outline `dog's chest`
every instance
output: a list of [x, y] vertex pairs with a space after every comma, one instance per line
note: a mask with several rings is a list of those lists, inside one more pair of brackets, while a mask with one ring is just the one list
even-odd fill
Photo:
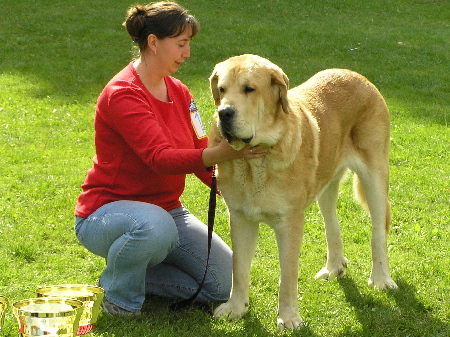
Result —
[[264, 158], [253, 159], [251, 164], [244, 160], [239, 160], [219, 165], [219, 172], [218, 177], [219, 187], [230, 211], [239, 211], [244, 213], [246, 217], [258, 221], [266, 221], [268, 217], [272, 217], [285, 212], [287, 207], [293, 203], [289, 196], [283, 193], [285, 182], [278, 179], [276, 174], [274, 175], [270, 166], [270, 162]]
[[270, 164], [265, 157], [248, 160], [240, 159], [225, 163], [219, 165], [219, 182], [225, 189], [238, 187], [241, 192], [246, 191], [245, 195], [252, 198], [264, 192], [268, 188], [271, 183], [270, 175], [268, 173]]

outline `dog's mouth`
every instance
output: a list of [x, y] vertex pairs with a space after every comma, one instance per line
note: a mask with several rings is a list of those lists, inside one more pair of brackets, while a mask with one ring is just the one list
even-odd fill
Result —
[[244, 143], [249, 144], [253, 138], [254, 137], [250, 137], [250, 138], [241, 139]]
[[245, 144], [249, 144], [253, 138], [254, 137], [244, 138], [239, 138], [230, 134], [231, 133], [224, 133], [224, 136], [230, 144], [231, 143], [234, 141], [241, 141], [245, 143]]
[[229, 106], [224, 107], [218, 110], [219, 120], [220, 121], [218, 124], [220, 132], [222, 135], [234, 148], [239, 149], [245, 146], [241, 143], [248, 144], [253, 140], [253, 135], [249, 137], [242, 137], [242, 135], [237, 135], [235, 131], [234, 124], [234, 118], [236, 114], [235, 110]]
[[246, 138], [242, 138], [238, 137], [229, 131], [221, 130], [222, 136], [231, 144], [235, 142], [242, 142], [246, 144], [248, 144], [252, 141], [253, 137], [253, 136]]

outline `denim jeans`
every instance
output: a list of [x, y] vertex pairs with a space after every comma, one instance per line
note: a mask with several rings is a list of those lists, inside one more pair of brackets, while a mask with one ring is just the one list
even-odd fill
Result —
[[[196, 290], [204, 275], [207, 256], [207, 227], [183, 206], [168, 212], [157, 206], [147, 203], [123, 200], [106, 204], [85, 219], [77, 216], [75, 229], [77, 237], [83, 246], [93, 253], [106, 259], [106, 266], [99, 281], [105, 292], [105, 298], [110, 302], [124, 309], [134, 312], [140, 311], [146, 294], [187, 300]], [[196, 301], [203, 302], [226, 301], [230, 295], [231, 285], [232, 251], [214, 232], [206, 281]]]

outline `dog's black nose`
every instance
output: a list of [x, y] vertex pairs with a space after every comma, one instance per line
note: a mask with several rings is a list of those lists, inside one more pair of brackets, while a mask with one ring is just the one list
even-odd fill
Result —
[[218, 112], [219, 117], [221, 121], [228, 121], [234, 117], [235, 113], [234, 109], [230, 107], [225, 107], [227, 108], [220, 109]]

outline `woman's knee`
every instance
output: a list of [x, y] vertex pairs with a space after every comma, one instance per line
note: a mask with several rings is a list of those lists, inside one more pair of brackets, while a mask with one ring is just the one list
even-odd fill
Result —
[[139, 249], [168, 254], [176, 245], [178, 241], [178, 233], [174, 220], [168, 212], [158, 206], [142, 202], [128, 201], [118, 201], [103, 206], [83, 222], [81, 230], [77, 233], [81, 243], [94, 253], [101, 256], [105, 256], [108, 252], [111, 245], [118, 239], [124, 237], [135, 242], [136, 247], [141, 246]]
[[166, 255], [175, 247], [178, 242], [178, 231], [172, 216], [165, 210], [155, 205], [144, 203], [135, 203], [130, 207], [129, 216], [133, 218], [133, 224], [130, 229], [130, 234], [133, 238], [133, 239], [142, 241], [143, 249], [147, 248], [155, 252], [161, 251], [162, 254]]

